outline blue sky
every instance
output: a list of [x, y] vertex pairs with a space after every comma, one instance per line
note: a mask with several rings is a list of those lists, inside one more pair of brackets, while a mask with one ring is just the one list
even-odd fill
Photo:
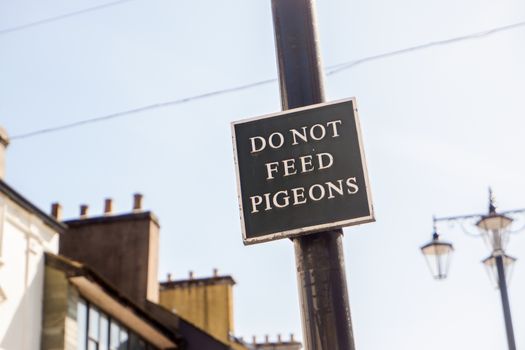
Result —
[[[487, 187], [492, 186], [502, 210], [525, 207], [523, 149], [525, 63], [524, 26], [481, 38], [448, 44], [367, 62], [326, 78], [327, 100], [357, 97], [377, 223], [345, 229], [346, 269], [357, 349], [466, 349], [491, 350], [506, 347], [499, 295], [492, 286], [480, 262], [490, 253], [481, 240], [464, 235], [459, 227], [440, 226], [444, 237], [456, 245], [449, 280], [433, 282], [418, 247], [430, 239], [432, 215], [444, 216], [484, 212], [487, 207]], [[190, 269], [199, 277], [211, 276], [213, 267], [233, 276], [238, 282], [235, 291], [235, 325], [237, 335], [248, 337], [301, 332], [292, 244], [287, 239], [244, 248], [241, 238], [230, 129], [231, 121], [280, 111], [278, 83], [271, 84], [158, 109], [73, 129], [13, 141], [8, 152], [7, 181], [45, 210], [56, 200], [62, 203], [67, 218], [77, 217], [79, 204], [90, 204], [92, 214], [101, 213], [104, 197], [114, 198], [117, 212], [129, 211], [134, 191], [145, 194], [145, 206], [158, 214], [162, 226], [160, 279], [170, 272], [177, 278], [185, 278]], [[23, 133], [277, 77], [270, 0], [181, 1], [171, 0], [134, 0], [113, 7], [14, 32], [0, 34], [0, 122], [13, 136]], [[319, 0], [317, 5], [323, 63], [327, 66], [525, 21], [525, 3], [515, 0], [491, 1]], [[0, 30], [106, 3], [102, 1], [18, 0], [0, 3]], [[525, 294], [525, 234], [512, 235], [508, 253], [518, 258], [509, 290], [518, 346], [525, 343], [525, 301], [518, 297]]]

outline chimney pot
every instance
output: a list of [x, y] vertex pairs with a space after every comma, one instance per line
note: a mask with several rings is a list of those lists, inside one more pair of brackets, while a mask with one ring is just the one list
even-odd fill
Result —
[[62, 207], [59, 203], [55, 202], [56, 203], [52, 203], [51, 212], [52, 217], [56, 219], [57, 221], [61, 221], [62, 217]]
[[290, 342], [294, 342], [294, 335], [292, 332], [290, 335]]
[[135, 193], [134, 195], [133, 210], [134, 211], [141, 211], [142, 209], [142, 203], [143, 195], [139, 193]]
[[88, 215], [89, 206], [85, 204], [81, 204], [83, 205], [80, 205], [80, 217], [82, 218], [86, 218]]
[[256, 344], [256, 337], [254, 334], [252, 337], [252, 343], [255, 344]]
[[6, 150], [10, 142], [9, 139], [8, 135], [5, 129], [1, 127], [0, 128], [0, 179], [4, 180], [5, 176], [5, 156]]
[[193, 271], [189, 271], [189, 280], [193, 280], [194, 278], [194, 272]]
[[170, 282], [172, 281], [172, 275], [173, 274], [169, 273], [167, 275], [167, 281]]
[[218, 270], [219, 269], [215, 268], [213, 270], [213, 277], [215, 277], [215, 278], [219, 276]]
[[113, 209], [113, 203], [111, 198], [106, 198], [104, 204], [104, 214], [106, 215], [110, 215], [112, 213]]
[[282, 334], [278, 334], [277, 337], [278, 342], [281, 343], [282, 342], [281, 335]]
[[265, 343], [269, 343], [269, 335], [265, 335]]

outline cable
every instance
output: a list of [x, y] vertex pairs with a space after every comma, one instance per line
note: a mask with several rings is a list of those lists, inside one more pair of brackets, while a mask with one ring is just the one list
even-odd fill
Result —
[[277, 79], [270, 79], [221, 90], [206, 93], [176, 100], [153, 104], [144, 106], [99, 117], [93, 118], [49, 128], [39, 130], [22, 134], [16, 135], [10, 138], [12, 140], [17, 140], [27, 138], [38, 135], [72, 128], [84, 125], [113, 119], [125, 116], [139, 113], [144, 111], [156, 109], [175, 105], [210, 97], [243, 90], [277, 81]]
[[96, 11], [110, 7], [130, 2], [135, 0], [119, 0], [113, 2], [89, 8], [56, 16], [25, 24], [17, 26], [4, 29], [0, 29], [0, 35], [4, 35], [10, 33], [26, 29], [37, 26], [54, 22], [69, 18], [74, 16], [81, 15], [87, 13]]
[[360, 59], [339, 64], [327, 69], [326, 75], [332, 75], [355, 66], [368, 62], [380, 59], [404, 54], [437, 46], [452, 44], [458, 42], [486, 37], [497, 33], [516, 29], [525, 26], [525, 21], [509, 25], [495, 28], [475, 33], [449, 39], [437, 41], [435, 41], [398, 50], [371, 56]]
[[[146, 111], [175, 105], [206, 98], [243, 90], [275, 82], [278, 80], [273, 78], [229, 88], [214, 91], [181, 99], [158, 103], [136, 108], [99, 117], [92, 118], [58, 126], [38, 130], [13, 136], [10, 140], [16, 140], [23, 139], [39, 135], [68, 129], [80, 126], [109, 120]], [[436, 46], [446, 45], [462, 41], [477, 39], [495, 34], [501, 32], [519, 28], [525, 26], [525, 21], [505, 26], [493, 28], [488, 30], [467, 35], [444, 40], [431, 42], [424, 44], [384, 53], [365, 57], [357, 60], [345, 62], [327, 67], [326, 66], [327, 75], [333, 75], [349, 69], [361, 64], [389, 57], [406, 54]]]

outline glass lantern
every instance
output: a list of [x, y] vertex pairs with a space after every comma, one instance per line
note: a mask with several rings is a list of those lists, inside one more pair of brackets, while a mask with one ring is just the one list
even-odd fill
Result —
[[452, 253], [454, 249], [451, 243], [440, 241], [439, 236], [435, 231], [431, 241], [425, 245], [421, 247], [422, 254], [424, 255], [433, 277], [438, 280], [445, 279], [447, 276], [451, 258]]
[[511, 277], [514, 264], [517, 259], [504, 253], [500, 252], [494, 252], [488, 257], [482, 261], [486, 269], [490, 279], [493, 284], [495, 288], [499, 288], [499, 278], [496, 260], [498, 256], [502, 257], [505, 276], [505, 280], [507, 284], [510, 282]]
[[482, 217], [476, 224], [488, 246], [494, 250], [504, 250], [508, 241], [508, 232], [507, 228], [513, 221], [513, 219], [504, 215], [499, 214], [492, 212], [487, 215]]

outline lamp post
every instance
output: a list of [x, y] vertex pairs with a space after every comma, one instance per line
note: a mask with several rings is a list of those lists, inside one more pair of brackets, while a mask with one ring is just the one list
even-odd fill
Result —
[[460, 221], [477, 219], [475, 225], [486, 242], [491, 249], [491, 255], [482, 261], [485, 266], [493, 274], [501, 296], [508, 346], [509, 350], [516, 350], [507, 286], [507, 281], [506, 276], [509, 269], [516, 260], [515, 258], [510, 256], [505, 253], [505, 249], [509, 239], [510, 227], [514, 219], [506, 215], [517, 213], [524, 213], [525, 209], [514, 210], [497, 213], [494, 202], [494, 198], [491, 190], [489, 188], [489, 207], [488, 214], [477, 214], [449, 217], [437, 218], [433, 218], [434, 229], [432, 240], [420, 248], [426, 259], [434, 278], [437, 279], [445, 279], [447, 276], [451, 255], [454, 249], [452, 244], [441, 240], [436, 228], [436, 223], [444, 221]]

